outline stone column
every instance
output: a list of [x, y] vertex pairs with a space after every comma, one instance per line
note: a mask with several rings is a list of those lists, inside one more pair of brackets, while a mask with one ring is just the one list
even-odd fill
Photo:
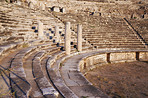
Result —
[[65, 50], [67, 55], [69, 55], [71, 50], [71, 44], [70, 46], [71, 36], [70, 23], [71, 22], [67, 22], [65, 26]]
[[40, 21], [38, 21], [38, 38], [43, 38], [44, 34], [43, 31], [43, 23]]
[[60, 42], [60, 39], [59, 28], [58, 26], [55, 26], [55, 34], [56, 42]]
[[82, 51], [82, 26], [83, 25], [79, 24], [77, 26], [77, 47], [79, 52]]

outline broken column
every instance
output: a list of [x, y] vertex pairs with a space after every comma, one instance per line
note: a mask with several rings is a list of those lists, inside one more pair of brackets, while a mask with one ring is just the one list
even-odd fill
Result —
[[43, 38], [44, 34], [43, 31], [43, 23], [40, 21], [38, 21], [38, 38]]
[[83, 25], [79, 24], [77, 26], [77, 47], [79, 52], [82, 51], [82, 26]]
[[56, 42], [60, 42], [60, 39], [59, 28], [58, 26], [55, 26], [55, 34]]
[[70, 26], [70, 22], [66, 22], [65, 29], [65, 50], [67, 55], [71, 54], [70, 53], [71, 47], [70, 43], [71, 39], [71, 33]]

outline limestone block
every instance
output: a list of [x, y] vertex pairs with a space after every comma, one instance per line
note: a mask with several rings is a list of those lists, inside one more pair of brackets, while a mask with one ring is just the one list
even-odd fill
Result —
[[93, 65], [106, 63], [106, 54], [99, 54], [101, 55], [93, 56]]
[[93, 57], [90, 57], [86, 59], [86, 69], [87, 67], [90, 68], [88, 67], [93, 65]]
[[79, 66], [78, 71], [83, 70], [85, 67], [84, 59], [83, 61], [82, 59], [79, 63]]
[[110, 56], [110, 61], [113, 62], [120, 62], [131, 61], [136, 60], [136, 53], [134, 52], [131, 52], [127, 53], [111, 53]]
[[143, 61], [147, 61], [148, 59], [148, 52], [140, 52], [139, 57], [139, 59]]

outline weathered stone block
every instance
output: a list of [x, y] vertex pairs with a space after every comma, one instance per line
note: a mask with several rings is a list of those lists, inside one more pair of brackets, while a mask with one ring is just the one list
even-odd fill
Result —
[[86, 68], [93, 65], [93, 57], [90, 57], [86, 59]]
[[113, 62], [120, 62], [129, 61], [136, 60], [136, 53], [135, 52], [132, 52], [128, 53], [111, 53], [110, 56], [110, 61]]
[[106, 63], [106, 54], [99, 54], [101, 55], [93, 56], [93, 65]]
[[139, 56], [139, 60], [146, 61], [148, 60], [148, 52], [140, 52]]

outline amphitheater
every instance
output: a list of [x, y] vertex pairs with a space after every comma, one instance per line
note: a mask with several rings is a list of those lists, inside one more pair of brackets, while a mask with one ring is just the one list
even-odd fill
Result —
[[[144, 62], [143, 66], [148, 62], [148, 0], [0, 0], [0, 97], [3, 98], [45, 98], [93, 98], [129, 98], [131, 94], [127, 96], [123, 96], [119, 94], [114, 94], [114, 96], [110, 96], [110, 94], [105, 92], [101, 89], [96, 87], [92, 81], [94, 77], [87, 78], [87, 74], [97, 68], [113, 64], [129, 64], [133, 62]], [[145, 73], [143, 76], [145, 81], [143, 85], [144, 90], [139, 91], [141, 95], [137, 94], [137, 96], [132, 98], [148, 98], [148, 71], [140, 71]], [[100, 79], [98, 76], [96, 81]], [[120, 76], [120, 73], [115, 73]], [[139, 82], [141, 80], [135, 80]]]

